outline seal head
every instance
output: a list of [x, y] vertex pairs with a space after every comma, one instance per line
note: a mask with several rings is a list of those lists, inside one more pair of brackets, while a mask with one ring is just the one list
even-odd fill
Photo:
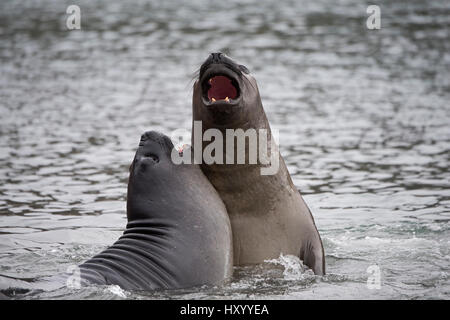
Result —
[[209, 124], [215, 127], [237, 128], [245, 125], [243, 121], [250, 118], [250, 115], [260, 114], [259, 110], [262, 106], [256, 81], [245, 66], [236, 62], [229, 57], [222, 53], [212, 53], [201, 66], [198, 80], [194, 84], [193, 104], [195, 113], [200, 115], [206, 126]]

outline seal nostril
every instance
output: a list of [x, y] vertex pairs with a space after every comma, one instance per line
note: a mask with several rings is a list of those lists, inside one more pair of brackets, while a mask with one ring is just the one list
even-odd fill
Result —
[[221, 59], [221, 54], [220, 52], [218, 53], [211, 53], [212, 63], [219, 63]]

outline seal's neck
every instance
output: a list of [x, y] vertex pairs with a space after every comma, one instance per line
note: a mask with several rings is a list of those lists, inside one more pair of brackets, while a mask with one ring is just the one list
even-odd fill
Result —
[[173, 245], [169, 240], [176, 231], [175, 226], [168, 223], [160, 219], [141, 219], [128, 222], [126, 229], [123, 234], [113, 245], [84, 263], [80, 267], [83, 278], [93, 283], [104, 284], [120, 283], [127, 288], [136, 289], [146, 289], [151, 290], [159, 288], [167, 288], [179, 286], [177, 282], [181, 280], [176, 277], [178, 273], [173, 264]]
[[176, 226], [169, 221], [171, 220], [160, 218], [147, 218], [145, 219], [137, 219], [128, 221], [126, 228], [124, 232], [123, 237], [129, 234], [137, 234], [141, 233], [148, 234], [165, 235]]

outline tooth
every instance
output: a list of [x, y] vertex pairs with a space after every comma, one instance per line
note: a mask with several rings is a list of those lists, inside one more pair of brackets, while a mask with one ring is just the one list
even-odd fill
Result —
[[225, 101], [229, 102], [229, 98], [227, 97], [226, 96]]
[[209, 83], [211, 84], [212, 83], [212, 79], [213, 78], [209, 79]]
[[215, 98], [211, 98], [211, 99], [214, 103], [216, 100]]

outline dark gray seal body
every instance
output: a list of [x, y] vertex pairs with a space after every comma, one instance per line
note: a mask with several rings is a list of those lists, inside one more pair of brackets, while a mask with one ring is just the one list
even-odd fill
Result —
[[[193, 121], [201, 121], [203, 133], [210, 128], [220, 129], [224, 138], [224, 146], [228, 143], [226, 133], [226, 129], [266, 129], [268, 133], [267, 150], [273, 149], [279, 161], [279, 169], [275, 175], [261, 175], [261, 170], [265, 165], [259, 162], [255, 164], [208, 164], [202, 163], [201, 168], [218, 192], [226, 206], [232, 226], [234, 254], [234, 264], [238, 265], [260, 263], [267, 259], [277, 258], [281, 254], [291, 254], [297, 256], [318, 275], [325, 274], [325, 260], [322, 242], [311, 213], [292, 181], [285, 164], [276, 146], [272, 147], [272, 137], [269, 124], [263, 108], [256, 81], [245, 66], [238, 64], [222, 53], [212, 53], [201, 67], [199, 77], [193, 87]], [[201, 148], [205, 149], [209, 142], [203, 142]], [[192, 144], [196, 149], [195, 141], [194, 134]], [[245, 149], [246, 155], [248, 160], [249, 149]], [[238, 154], [235, 145], [234, 155]], [[222, 152], [226, 154], [225, 146]]]
[[192, 287], [200, 285], [221, 283], [232, 275], [232, 239], [230, 223], [224, 204], [210, 183], [197, 165], [175, 165], [171, 160], [171, 152], [174, 147], [169, 138], [155, 132], [147, 132], [142, 137], [130, 170], [128, 189], [127, 208], [128, 223], [123, 234], [113, 245], [80, 266], [81, 279], [85, 282], [97, 284], [114, 284], [126, 289], [145, 290]]

